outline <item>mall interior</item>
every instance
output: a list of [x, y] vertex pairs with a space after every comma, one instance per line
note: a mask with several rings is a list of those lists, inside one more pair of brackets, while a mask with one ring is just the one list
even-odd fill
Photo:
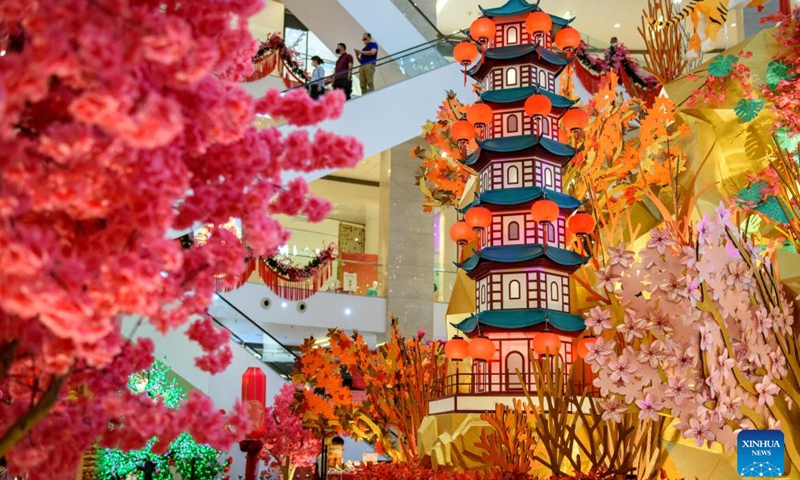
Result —
[[[465, 291], [464, 272], [473, 268], [465, 261], [466, 253], [481, 257], [480, 245], [452, 241], [454, 225], [463, 222], [465, 200], [440, 207], [426, 204], [426, 181], [415, 149], [428, 146], [423, 128], [444, 106], [449, 95], [465, 105], [478, 101], [472, 78], [481, 68], [461, 65], [455, 50], [468, 37], [471, 23], [489, 10], [499, 19], [506, 10], [536, 4], [555, 19], [574, 19], [567, 25], [579, 31], [583, 52], [601, 60], [610, 48], [623, 43], [628, 52], [626, 59], [646, 68], [648, 47], [644, 37], [646, 0], [382, 0], [264, 0], [263, 8], [249, 19], [249, 30], [260, 43], [279, 33], [291, 59], [277, 58], [277, 65], [256, 59], [256, 72], [238, 85], [257, 100], [274, 88], [283, 93], [304, 88], [303, 72], [313, 72], [312, 57], [320, 57], [326, 78], [334, 74], [337, 44], [346, 44], [348, 52], [363, 48], [362, 35], [367, 31], [378, 46], [373, 92], [363, 92], [357, 73], [353, 75], [352, 98], [345, 102], [341, 116], [306, 128], [355, 137], [363, 146], [363, 157], [354, 168], [283, 174], [283, 185], [300, 176], [307, 182], [312, 193], [329, 200], [333, 208], [324, 220], [312, 223], [304, 214], [276, 217], [292, 236], [278, 251], [281, 258], [301, 267], [319, 261], [334, 248], [335, 258], [324, 258], [325, 273], [294, 291], [285, 278], [271, 277], [253, 266], [237, 285], [218, 288], [208, 309], [216, 330], [230, 332], [232, 358], [227, 370], [213, 375], [197, 367], [195, 359], [205, 352], [187, 337], [188, 323], [166, 333], [140, 318], [125, 318], [119, 328], [132, 340], [151, 337], [155, 345], [154, 356], [169, 365], [169, 378], [188, 391], [200, 391], [221, 410], [230, 409], [243, 395], [243, 372], [262, 371], [269, 403], [292, 379], [308, 338], [321, 350], [330, 347], [329, 330], [340, 329], [349, 335], [358, 332], [372, 350], [392, 341], [392, 319], [396, 319], [405, 336], [422, 335], [426, 340], [446, 342], [461, 329], [469, 336], [472, 329], [452, 321], [453, 305], [466, 299], [484, 305], [476, 291]], [[760, 20], [777, 13], [785, 1], [771, 0], [754, 9], [738, 1], [662, 0], [673, 3], [675, 11], [686, 11], [683, 25], [691, 29], [691, 19], [707, 2], [727, 11], [713, 39], [706, 39], [701, 58], [692, 60], [699, 71], [721, 53], [760, 35], [770, 26]], [[339, 463], [358, 462], [370, 458], [386, 460], [375, 444], [345, 437]], [[555, 92], [551, 98], [555, 109], [589, 104], [596, 93], [572, 69], [568, 76], [572, 96], [567, 107], [557, 105]], [[250, 480], [243, 446], [233, 445], [224, 478]], [[276, 128], [285, 135], [299, 128], [279, 118], [258, 114], [254, 122], [259, 129]], [[170, 239], [198, 239], [207, 227], [197, 224], [191, 229], [170, 230]], [[568, 311], [562, 316], [544, 313], [544, 332], [548, 332], [548, 322], [563, 331]], [[581, 201], [570, 207], [562, 197], [552, 196], [563, 212], [579, 210]], [[568, 252], [576, 265], [588, 262], [583, 249]], [[472, 177], [465, 188], [470, 193], [487, 191]], [[616, 90], [620, 99], [631, 99], [631, 90], [620, 84]], [[705, 203], [705, 211], [712, 213], [721, 196]], [[705, 478], [724, 479], [723, 469], [712, 475], [710, 466]], [[566, 276], [563, 296], [575, 295]], [[447, 462], [431, 453], [428, 465]], [[241, 230], [240, 219], [231, 219], [232, 231]], [[304, 470], [294, 478], [312, 478], [312, 470]], [[453, 453], [446, 461], [470, 463]], [[557, 233], [550, 251], [561, 252]], [[330, 479], [357, 478], [341, 472]], [[628, 131], [626, 139], [638, 135], [638, 127]], [[516, 31], [504, 41], [516, 44]], [[539, 51], [536, 63], [549, 59]], [[484, 407], [462, 410], [474, 414]], [[571, 311], [586, 316], [589, 309]], [[546, 238], [542, 255], [549, 255]]]

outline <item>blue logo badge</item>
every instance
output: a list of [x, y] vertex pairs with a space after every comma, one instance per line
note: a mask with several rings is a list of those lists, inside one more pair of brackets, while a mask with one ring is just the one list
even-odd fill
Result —
[[778, 477], [784, 475], [784, 433], [778, 430], [743, 430], [738, 433], [737, 440], [737, 468], [741, 477]]

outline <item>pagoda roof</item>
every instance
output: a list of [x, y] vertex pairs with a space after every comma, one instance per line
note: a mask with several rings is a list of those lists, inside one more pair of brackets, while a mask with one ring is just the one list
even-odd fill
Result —
[[546, 249], [540, 244], [525, 244], [523, 245], [506, 245], [485, 247], [468, 258], [461, 263], [454, 262], [456, 266], [468, 272], [472, 271], [483, 261], [509, 264], [510, 263], [520, 263], [538, 259], [545, 258], [559, 265], [567, 267], [576, 267], [582, 265], [588, 261], [589, 257], [582, 257], [577, 253], [550, 245]]
[[572, 61], [572, 60], [541, 46], [537, 43], [527, 43], [500, 47], [488, 48], [484, 53], [484, 58], [467, 73], [473, 77], [479, 76], [482, 77], [493, 67], [499, 65], [507, 65], [509, 60], [515, 61], [527, 56], [534, 56], [545, 63], [550, 65], [555, 68], [556, 75], [560, 74], [561, 70]]
[[524, 204], [542, 198], [546, 192], [548, 199], [552, 200], [561, 208], [568, 210], [573, 210], [579, 208], [583, 203], [574, 197], [560, 192], [536, 186], [534, 187], [525, 187], [490, 190], [478, 195], [478, 198], [463, 209], [463, 213], [475, 206], [488, 204], [490, 205], [507, 206]]
[[482, 151], [501, 153], [519, 152], [536, 147], [540, 147], [552, 154], [559, 157], [572, 158], [576, 152], [572, 146], [550, 139], [541, 135], [518, 135], [520, 136], [499, 137], [477, 142], [479, 147], [465, 158], [461, 162], [469, 166], [476, 164], [481, 156]]
[[[536, 11], [542, 11], [537, 0], [536, 3], [530, 3], [525, 0], [509, 0], [503, 5], [498, 7], [488, 8], [478, 7], [486, 17], [509, 17]], [[570, 19], [566, 19], [552, 15], [550, 15], [555, 25], [565, 26], [572, 22], [574, 18]]]
[[569, 108], [578, 102], [578, 99], [572, 100], [561, 95], [556, 94], [538, 86], [531, 86], [494, 90], [483, 92], [480, 96], [484, 102], [500, 104], [510, 104], [524, 101], [531, 96], [537, 94], [544, 94], [551, 102], [553, 107], [558, 108]]
[[522, 329], [544, 324], [546, 315], [548, 324], [564, 332], [579, 332], [585, 330], [585, 324], [582, 316], [546, 309], [511, 309], [509, 310], [487, 310], [474, 314], [458, 323], [451, 323], [454, 327], [465, 333], [469, 333], [475, 330], [479, 324], [485, 326], [493, 327], [501, 329]]

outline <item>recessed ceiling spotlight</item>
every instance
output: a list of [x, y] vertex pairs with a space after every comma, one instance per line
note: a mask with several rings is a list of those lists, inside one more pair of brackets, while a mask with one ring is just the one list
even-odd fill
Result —
[[738, 26], [737, 25], [737, 23], [733, 23], [729, 26], [734, 27]]
[[621, 24], [619, 23], [615, 23], [614, 26], [614, 28], [621, 28]]
[[569, 10], [565, 12], [565, 18], [569, 18], [571, 15], [571, 10], [570, 12]]
[[351, 314], [351, 310], [350, 308], [346, 308], [344, 311], [345, 315], [349, 315]]

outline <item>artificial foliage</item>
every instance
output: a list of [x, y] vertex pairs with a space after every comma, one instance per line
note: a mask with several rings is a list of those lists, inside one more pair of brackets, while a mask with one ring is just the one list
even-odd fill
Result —
[[[165, 453], [157, 453], [153, 451], [158, 441], [156, 437], [149, 439], [142, 449], [124, 451], [117, 449], [101, 449], [98, 453], [95, 474], [101, 480], [113, 480], [124, 479], [133, 476], [140, 480], [145, 479], [145, 470], [150, 470], [152, 480], [173, 480], [172, 470], [177, 471], [185, 480], [210, 480], [219, 478], [222, 473], [228, 470], [232, 459], [220, 460], [221, 452], [209, 446], [195, 442], [189, 433], [183, 432], [170, 443]], [[130, 391], [160, 403], [171, 409], [180, 408], [181, 404], [186, 398], [186, 391], [178, 385], [175, 378], [169, 379], [168, 374], [170, 369], [164, 362], [156, 360], [148, 370], [132, 374], [127, 385]], [[109, 428], [116, 428], [112, 423]]]
[[[665, 226], [649, 233], [646, 246], [636, 254], [623, 246], [609, 250], [608, 264], [597, 272], [596, 292], [602, 292], [603, 304], [584, 315], [588, 331], [598, 337], [586, 358], [596, 375], [594, 386], [600, 389], [603, 410], [612, 414], [638, 413], [639, 420], [653, 422], [665, 416], [677, 418], [676, 428], [699, 446], [720, 444], [727, 450], [734, 448], [738, 429], [778, 429], [800, 422], [800, 355], [797, 337], [793, 331], [793, 305], [785, 296], [775, 267], [774, 251], [765, 251], [738, 232], [727, 209], [722, 207], [695, 223], [674, 218], [664, 209]], [[796, 429], [784, 428], [786, 453], [794, 468], [800, 467], [800, 438]]]
[[459, 161], [467, 152], [476, 149], [477, 145], [474, 139], [462, 148], [450, 135], [450, 128], [457, 121], [465, 118], [467, 105], [460, 103], [453, 92], [449, 91], [446, 98], [438, 108], [436, 121], [427, 121], [421, 129], [426, 145], [414, 147], [411, 154], [421, 161], [420, 166], [414, 176], [426, 200], [422, 203], [424, 211], [429, 212], [435, 207], [458, 205], [466, 187], [467, 181], [475, 172]]
[[280, 480], [292, 480], [298, 467], [312, 465], [322, 450], [322, 443], [318, 435], [312, 430], [304, 427], [301, 417], [293, 410], [295, 399], [296, 387], [292, 384], [286, 384], [281, 387], [280, 392], [276, 395], [272, 404], [266, 408], [264, 425], [257, 436], [264, 443], [259, 455], [267, 467], [270, 473], [280, 473]]
[[[373, 443], [377, 452], [384, 453], [396, 461], [414, 462], [418, 457], [417, 434], [423, 419], [428, 414], [428, 405], [446, 373], [447, 363], [442, 343], [423, 341], [424, 331], [410, 338], [401, 336], [398, 320], [393, 317], [390, 338], [374, 350], [368, 346], [361, 335], [356, 332], [350, 337], [338, 328], [328, 332], [329, 348], [318, 348], [313, 338], [307, 339], [301, 347], [302, 355], [293, 374], [293, 382], [304, 388], [298, 390], [298, 410], [306, 426], [325, 436], [336, 433]], [[346, 376], [361, 378], [365, 387], [363, 399], [355, 397]]]
[[[223, 225], [232, 217], [241, 219], [246, 243], [258, 254], [271, 255], [289, 236], [272, 215], [304, 213], [312, 222], [323, 219], [330, 203], [310, 195], [303, 179], [283, 184], [282, 172], [350, 167], [362, 158], [363, 148], [354, 138], [299, 128], [285, 134], [273, 127], [257, 130], [253, 125], [257, 111], [301, 128], [341, 114], [345, 96], [336, 91], [315, 102], [302, 89], [283, 95], [273, 89], [257, 100], [236, 83], [250, 73], [257, 45], [248, 30], [248, 18], [261, 9], [260, 0], [215, 0], [146, 2], [81, 0], [4, 0], [0, 9], [0, 38], [5, 39], [5, 54], [0, 57], [0, 335], [0, 382], [8, 380], [8, 394], [0, 404], [0, 456], [6, 457], [12, 474], [52, 480], [72, 479], [83, 454], [100, 436], [101, 446], [129, 449], [141, 448], [154, 434], [166, 443], [188, 429], [198, 441], [226, 450], [236, 437], [223, 424], [246, 428], [243, 412], [236, 407], [226, 419], [208, 398], [192, 393], [182, 409], [170, 409], [122, 391], [130, 374], [152, 364], [153, 342], [145, 338], [129, 342], [120, 330], [124, 318], [146, 318], [162, 333], [193, 321], [187, 333], [204, 350], [197, 367], [219, 373], [231, 359], [229, 340], [204, 314], [212, 298], [216, 274], [239, 275], [245, 268], [246, 249], [237, 237], [220, 229], [204, 244], [185, 249], [169, 235], [197, 224]], [[110, 421], [125, 425], [124, 429], [107, 430]]]

